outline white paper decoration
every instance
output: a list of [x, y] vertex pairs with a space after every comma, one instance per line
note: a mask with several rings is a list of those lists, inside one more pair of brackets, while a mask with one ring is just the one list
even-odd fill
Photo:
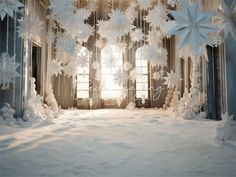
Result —
[[125, 15], [131, 23], [132, 22], [133, 22], [138, 15], [138, 13], [135, 9], [135, 7], [131, 6], [129, 6], [125, 11]]
[[49, 60], [48, 67], [48, 72], [50, 76], [51, 76], [55, 75], [56, 77], [61, 74], [62, 74], [62, 71], [63, 69], [61, 61], [55, 60]]
[[156, 5], [153, 9], [149, 10], [148, 14], [145, 19], [146, 21], [150, 23], [150, 25], [154, 28], [161, 28], [168, 19], [168, 15], [167, 17], [168, 12], [167, 8], [163, 5], [161, 4], [157, 4], [159, 5]]
[[152, 79], [156, 80], [160, 80], [162, 77], [160, 73], [161, 72], [154, 72], [152, 76]]
[[167, 4], [171, 6], [171, 7], [175, 7], [177, 4], [179, 0], [167, 0]]
[[20, 77], [20, 75], [16, 70], [20, 65], [19, 63], [15, 63], [14, 60], [14, 56], [10, 57], [8, 53], [3, 53], [1, 54], [0, 63], [0, 85], [2, 90], [3, 90], [9, 89], [9, 87], [11, 83], [14, 84], [14, 78], [16, 77]]
[[181, 80], [180, 76], [175, 73], [172, 71], [169, 73], [168, 72], [166, 77], [164, 77], [165, 81], [163, 84], [163, 85], [167, 85], [168, 88], [174, 88], [178, 86], [178, 84]]
[[76, 15], [78, 16], [85, 20], [86, 19], [88, 19], [91, 14], [91, 13], [88, 9], [84, 8], [79, 8], [78, 10], [77, 8]]
[[57, 36], [56, 45], [56, 49], [62, 52], [66, 52], [69, 55], [73, 55], [75, 54], [77, 50], [76, 41], [75, 39], [68, 35], [62, 34], [58, 34]]
[[20, 37], [32, 37], [33, 35], [37, 36], [41, 34], [41, 31], [43, 27], [43, 22], [39, 20], [40, 19], [36, 17], [31, 15], [28, 15], [24, 17], [24, 19], [19, 20], [20, 25], [18, 26], [17, 27], [17, 31]]
[[235, 40], [236, 40], [236, 1], [234, 0], [227, 4], [226, 4], [224, 0], [223, 1], [223, 7], [220, 7], [219, 12], [219, 14], [218, 19], [220, 31], [224, 29], [224, 35], [226, 39], [227, 37], [230, 33]]
[[181, 48], [188, 44], [191, 44], [192, 48], [193, 48], [194, 52], [198, 53], [201, 52], [200, 47], [201, 44], [207, 44], [211, 45], [211, 43], [208, 38], [208, 33], [214, 32], [218, 30], [217, 29], [211, 25], [209, 24], [209, 20], [212, 16], [214, 12], [207, 12], [201, 13], [199, 9], [199, 4], [195, 3], [190, 6], [189, 5], [186, 1], [187, 0], [181, 0], [181, 11], [176, 12], [174, 11], [171, 12], [172, 16], [175, 18], [177, 25], [168, 33], [172, 34], [176, 34], [180, 36], [180, 48]]
[[159, 30], [153, 29], [149, 31], [147, 36], [147, 40], [150, 45], [156, 47], [156, 48], [161, 47], [162, 47], [163, 43], [163, 36], [162, 34]]
[[98, 61], [94, 61], [92, 64], [93, 69], [95, 69], [96, 70], [100, 68], [100, 63]]
[[128, 70], [132, 69], [132, 64], [128, 62], [124, 62], [123, 67], [124, 71], [130, 71]]
[[129, 79], [134, 82], [135, 82], [136, 78], [136, 68], [135, 68], [129, 72]]
[[136, 28], [136, 29], [131, 31], [130, 34], [131, 40], [134, 42], [138, 42], [143, 40], [144, 38], [144, 32], [143, 34], [142, 29], [138, 28]]
[[114, 80], [117, 85], [122, 86], [128, 79], [128, 75], [125, 73], [120, 69], [116, 71], [114, 75], [113, 73]]
[[17, 0], [0, 0], [0, 12], [1, 20], [3, 20], [4, 19], [6, 15], [8, 15], [13, 18], [14, 16], [14, 12], [18, 12], [19, 10], [19, 8], [24, 7], [24, 4], [23, 4]]

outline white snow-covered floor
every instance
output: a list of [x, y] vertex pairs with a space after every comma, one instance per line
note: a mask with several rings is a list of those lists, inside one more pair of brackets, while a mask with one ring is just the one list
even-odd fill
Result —
[[218, 122], [207, 120], [184, 120], [175, 116], [170, 111], [158, 110], [105, 110], [75, 110], [65, 111], [63, 115], [49, 124], [43, 123], [29, 127], [25, 125], [15, 126], [6, 126], [0, 125], [0, 176], [3, 177], [236, 177], [236, 146], [229, 144], [221, 144], [215, 141], [216, 129]]

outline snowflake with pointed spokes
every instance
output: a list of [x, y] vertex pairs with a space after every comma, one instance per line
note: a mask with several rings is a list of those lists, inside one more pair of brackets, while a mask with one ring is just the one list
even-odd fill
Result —
[[174, 17], [177, 24], [177, 25], [168, 32], [171, 34], [176, 34], [180, 36], [180, 48], [181, 48], [188, 44], [191, 44], [192, 48], [193, 48], [194, 52], [199, 53], [203, 51], [200, 48], [201, 44], [206, 44], [211, 45], [211, 43], [208, 37], [208, 34], [212, 32], [216, 32], [218, 29], [208, 23], [213, 14], [214, 13], [210, 11], [208, 12], [201, 13], [199, 9], [199, 4], [195, 3], [190, 6], [189, 5], [186, 0], [181, 0], [181, 11], [175, 12], [177, 11], [172, 11], [171, 13], [173, 17]]
[[116, 71], [114, 75], [113, 73], [114, 80], [117, 85], [122, 86], [128, 79], [128, 75], [125, 73], [120, 69]]
[[20, 65], [19, 63], [15, 63], [14, 60], [14, 56], [10, 57], [8, 53], [2, 53], [0, 60], [0, 85], [2, 90], [6, 90], [9, 89], [10, 84], [14, 84], [14, 81], [15, 77], [20, 77], [20, 74], [16, 71], [17, 69]]
[[169, 18], [168, 17], [168, 12], [167, 8], [163, 5], [161, 4], [156, 5], [152, 10], [149, 10], [148, 14], [145, 19], [148, 23], [150, 23], [151, 26], [155, 28], [161, 28]]
[[19, 8], [24, 7], [24, 4], [23, 4], [17, 0], [0, 0], [0, 12], [1, 20], [3, 20], [7, 14], [8, 15], [13, 18], [14, 18], [14, 12], [19, 12]]
[[134, 42], [138, 42], [143, 40], [144, 38], [144, 32], [143, 34], [142, 29], [137, 28], [137, 29], [131, 31], [130, 34], [131, 40]]
[[53, 60], [49, 60], [48, 67], [49, 75], [51, 76], [55, 75], [56, 77], [61, 74], [62, 74], [63, 67], [62, 66], [62, 62], [54, 59]]
[[138, 0], [138, 4], [140, 9], [147, 9], [151, 7], [152, 5], [152, 0]]
[[17, 31], [20, 37], [26, 38], [27, 37], [31, 38], [33, 35], [36, 36], [40, 35], [43, 27], [43, 22], [39, 20], [40, 19], [31, 15], [28, 15], [23, 18], [24, 19], [19, 20], [20, 25], [18, 26], [17, 27]]
[[227, 4], [224, 0], [222, 1], [224, 6], [219, 8], [218, 20], [217, 20], [219, 25], [218, 25], [221, 31], [225, 30], [224, 31], [224, 37], [227, 38], [227, 37], [230, 33], [235, 40], [236, 40], [236, 1], [233, 1]]
[[164, 81], [163, 85], [167, 85], [168, 88], [173, 88], [177, 87], [179, 83], [181, 80], [180, 76], [172, 71], [169, 73], [168, 72], [166, 77], [164, 77], [165, 83]]

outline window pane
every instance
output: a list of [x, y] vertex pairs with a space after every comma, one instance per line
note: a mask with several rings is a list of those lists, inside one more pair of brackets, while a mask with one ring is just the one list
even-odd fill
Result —
[[77, 86], [77, 90], [83, 90], [86, 91], [84, 90], [89, 90], [89, 83], [78, 83]]
[[148, 91], [136, 91], [136, 97], [138, 98], [142, 98], [144, 94], [145, 99], [146, 98], [148, 98]]
[[89, 98], [89, 92], [87, 91], [77, 91], [77, 98]]

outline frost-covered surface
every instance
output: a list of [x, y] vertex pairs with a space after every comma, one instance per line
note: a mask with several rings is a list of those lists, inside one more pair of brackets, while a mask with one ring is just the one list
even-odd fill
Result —
[[207, 120], [185, 120], [175, 117], [172, 111], [156, 110], [69, 110], [49, 124], [30, 125], [24, 125], [7, 126], [2, 124], [3, 119], [0, 120], [0, 176], [7, 177], [86, 177], [196, 177], [233, 177], [236, 173], [236, 144], [227, 142], [223, 144], [215, 141], [216, 129], [218, 122]]

